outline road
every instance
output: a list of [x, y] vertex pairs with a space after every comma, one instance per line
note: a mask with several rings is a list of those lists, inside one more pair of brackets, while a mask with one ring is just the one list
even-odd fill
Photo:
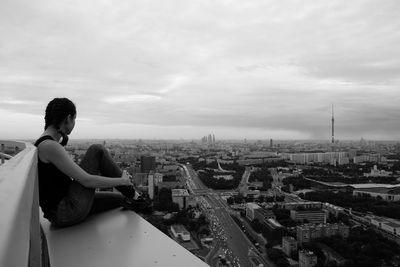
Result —
[[[267, 264], [252, 243], [232, 219], [229, 212], [229, 208], [226, 202], [219, 195], [214, 193], [211, 189], [209, 194], [205, 195], [204, 199], [207, 203], [206, 208], [208, 215], [211, 219], [213, 225], [217, 231], [217, 236], [215, 237], [219, 244], [224, 250], [228, 260], [230, 260], [233, 266], [252, 267], [253, 265], [249, 257], [249, 250], [253, 251], [256, 258], [266, 266], [271, 266], [271, 264]], [[187, 184], [191, 186], [193, 191], [199, 190], [206, 190], [207, 188], [198, 177], [196, 172], [189, 166], [183, 165], [188, 178]]]
[[245, 171], [242, 176], [242, 178], [238, 187], [240, 192], [246, 191], [248, 188], [248, 182], [251, 172], [251, 168], [246, 166]]

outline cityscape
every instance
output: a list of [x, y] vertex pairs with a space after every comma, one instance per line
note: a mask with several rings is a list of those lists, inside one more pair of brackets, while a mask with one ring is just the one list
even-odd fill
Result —
[[[90, 144], [101, 143], [105, 146], [121, 168], [131, 173], [134, 186], [153, 201], [154, 210], [139, 215], [210, 266], [298, 266], [302, 267], [323, 266], [399, 266], [400, 232], [400, 143], [393, 141], [371, 141], [363, 139], [356, 141], [337, 141], [334, 136], [334, 120], [332, 116], [332, 137], [330, 141], [239, 140], [233, 141], [220, 140], [212, 133], [196, 141], [128, 140], [72, 140], [66, 148], [72, 159], [78, 163], [82, 158]], [[10, 141], [2, 141], [2, 163], [7, 159], [3, 156], [18, 153], [19, 149], [10, 145]]]

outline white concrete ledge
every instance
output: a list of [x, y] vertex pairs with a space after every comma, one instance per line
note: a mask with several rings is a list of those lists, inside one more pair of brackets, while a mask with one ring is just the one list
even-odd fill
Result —
[[32, 212], [32, 206], [34, 202], [34, 196], [36, 177], [36, 169], [37, 163], [36, 148], [30, 144], [27, 144], [26, 148], [4, 164], [0, 166], [0, 209], [1, 213], [0, 220], [0, 266], [28, 266], [31, 235], [31, 220], [35, 215], [38, 210]]
[[199, 267], [204, 267], [208, 265], [160, 231], [133, 211], [124, 211], [120, 209], [116, 209], [89, 217], [85, 222], [68, 228], [54, 228], [46, 219], [42, 219], [42, 225], [46, 234], [48, 243], [51, 266], [58, 267], [126, 267], [130, 266], [145, 267], [178, 267], [182, 266]]

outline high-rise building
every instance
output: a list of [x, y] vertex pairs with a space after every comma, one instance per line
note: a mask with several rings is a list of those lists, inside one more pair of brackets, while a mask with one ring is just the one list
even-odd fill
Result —
[[148, 194], [150, 199], [153, 199], [154, 197], [154, 182], [155, 184], [154, 173], [152, 172], [150, 172], [148, 178]]
[[144, 173], [149, 173], [151, 171], [155, 171], [156, 166], [155, 163], [155, 157], [153, 156], [142, 156], [141, 159], [141, 172]]
[[289, 257], [293, 257], [297, 252], [297, 240], [290, 236], [284, 236], [282, 239], [282, 249], [285, 254]]
[[273, 146], [273, 139], [270, 139], [270, 148], [274, 147]]

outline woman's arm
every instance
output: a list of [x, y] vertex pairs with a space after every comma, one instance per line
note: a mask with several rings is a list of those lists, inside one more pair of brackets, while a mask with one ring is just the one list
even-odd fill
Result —
[[78, 165], [70, 158], [65, 150], [61, 145], [54, 141], [48, 141], [43, 143], [38, 147], [41, 158], [52, 163], [61, 171], [68, 176], [72, 178], [84, 186], [90, 188], [107, 188], [124, 185], [132, 185], [128, 175], [124, 175], [120, 178], [112, 178], [89, 174]]

